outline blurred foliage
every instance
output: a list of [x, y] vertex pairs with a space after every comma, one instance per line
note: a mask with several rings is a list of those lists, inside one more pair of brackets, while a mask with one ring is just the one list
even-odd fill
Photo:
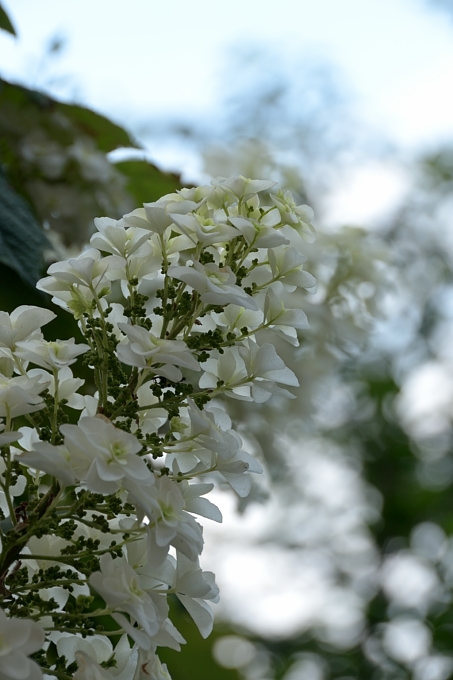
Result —
[[[368, 552], [373, 565], [366, 589], [360, 579], [354, 582], [354, 569], [342, 566], [347, 548], [334, 552], [335, 533], [326, 541], [320, 536], [298, 542], [279, 521], [264, 540], [300, 552], [302, 569], [305, 555], [314, 550], [329, 551], [331, 567], [337, 570], [336, 580], [361, 598], [364, 616], [357, 637], [338, 645], [330, 642], [328, 630], [306, 624], [299, 635], [281, 641], [252, 635], [249, 639], [268, 652], [268, 673], [255, 676], [253, 662], [242, 678], [271, 677], [280, 680], [446, 680], [453, 677], [453, 506], [450, 498], [453, 484], [453, 400], [446, 386], [453, 385], [453, 241], [451, 237], [453, 150], [447, 146], [420, 158], [413, 168], [413, 189], [396, 212], [376, 234], [346, 227], [332, 235], [321, 234], [308, 253], [307, 269], [317, 275], [321, 292], [316, 300], [301, 300], [311, 324], [312, 332], [303, 334], [301, 350], [295, 362], [282, 344], [277, 350], [300, 378], [302, 397], [279, 408], [277, 403], [260, 405], [232, 404], [233, 416], [247, 424], [247, 436], [254, 437], [267, 462], [274, 481], [271, 494], [279, 493], [283, 522], [314, 502], [307, 487], [299, 486], [295, 470], [303, 463], [302, 451], [321, 441], [319, 452], [334, 445], [338, 454], [360, 471], [361, 481], [378, 492], [382, 507], [368, 524], [369, 537], [376, 553]], [[422, 383], [415, 393], [414, 379], [435, 369], [445, 377], [445, 385]], [[293, 465], [281, 438], [285, 431], [299, 444], [299, 462]], [[407, 624], [414, 626], [412, 638], [397, 637]], [[314, 508], [312, 518], [325, 511], [322, 503]], [[423, 644], [417, 643], [416, 632], [427, 638]], [[353, 557], [358, 564], [364, 557], [365, 551]], [[357, 502], [351, 485], [350, 505]], [[423, 412], [416, 405], [423, 398]], [[439, 408], [446, 417], [439, 421]]]
[[164, 173], [155, 166], [144, 160], [134, 160], [132, 161], [123, 161], [115, 164], [115, 168], [127, 178], [126, 185], [127, 191], [133, 196], [135, 205], [158, 200], [162, 196], [168, 193], [172, 193], [176, 189], [181, 187], [180, 178], [178, 175], [171, 173]]

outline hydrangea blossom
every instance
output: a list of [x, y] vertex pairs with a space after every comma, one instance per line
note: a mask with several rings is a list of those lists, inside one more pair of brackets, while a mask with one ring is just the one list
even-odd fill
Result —
[[[289, 192], [275, 191], [275, 182], [241, 177], [215, 178], [210, 185], [183, 189], [130, 212], [121, 219], [98, 218], [89, 248], [73, 259], [52, 264], [37, 287], [76, 319], [85, 342], [46, 339], [41, 329], [56, 316], [48, 310], [23, 305], [10, 314], [0, 313], [0, 506], [4, 516], [0, 560], [0, 592], [5, 595], [0, 612], [0, 676], [13, 680], [40, 680], [42, 673], [81, 680], [170, 680], [168, 669], [158, 660], [158, 646], [179, 649], [184, 640], [169, 618], [168, 594], [178, 597], [205, 638], [214, 626], [211, 605], [220, 597], [213, 573], [202, 571], [203, 529], [198, 519], [222, 522], [220, 510], [207, 497], [215, 485], [229, 486], [241, 499], [251, 491], [253, 475], [263, 471], [253, 451], [246, 451], [228, 413], [228, 397], [262, 403], [274, 397], [291, 399], [299, 381], [277, 353], [272, 336], [280, 336], [297, 347], [298, 332], [308, 329], [306, 314], [290, 305], [293, 291], [315, 291], [314, 277], [304, 269], [303, 239], [312, 239], [311, 208], [296, 205]], [[93, 374], [94, 390], [76, 375], [81, 355]], [[114, 645], [106, 632], [116, 629], [121, 640]], [[28, 612], [33, 618], [18, 619], [15, 612]], [[37, 651], [37, 662], [28, 658]]]

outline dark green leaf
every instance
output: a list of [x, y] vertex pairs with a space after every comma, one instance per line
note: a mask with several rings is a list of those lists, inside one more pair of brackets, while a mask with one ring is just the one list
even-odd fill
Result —
[[24, 199], [15, 192], [0, 172], [0, 262], [17, 272], [26, 283], [34, 285], [42, 274], [43, 254], [44, 250], [51, 247], [40, 226]]
[[103, 116], [87, 108], [78, 105], [59, 103], [55, 101], [57, 110], [64, 114], [77, 127], [79, 131], [94, 139], [99, 150], [107, 153], [117, 148], [126, 147], [140, 148], [140, 145], [122, 128]]
[[75, 138], [86, 136], [94, 140], [98, 150], [106, 153], [121, 147], [127, 147], [140, 148], [139, 144], [124, 129], [103, 116], [89, 109], [79, 105], [62, 103], [41, 92], [29, 89], [0, 79], [0, 104], [2, 112], [0, 119], [0, 126], [3, 119], [10, 121], [6, 114], [15, 108], [19, 117], [17, 124], [18, 130], [22, 123], [29, 121], [34, 123], [37, 128], [39, 124], [46, 129], [61, 143], [73, 144]]
[[182, 187], [179, 175], [172, 173], [164, 173], [152, 164], [144, 160], [131, 160], [120, 162], [115, 164], [115, 168], [128, 178], [127, 189], [138, 204], [155, 201], [166, 194], [174, 192]]
[[7, 14], [1, 5], [0, 6], [0, 29], [4, 30], [8, 32], [14, 36], [18, 36]]

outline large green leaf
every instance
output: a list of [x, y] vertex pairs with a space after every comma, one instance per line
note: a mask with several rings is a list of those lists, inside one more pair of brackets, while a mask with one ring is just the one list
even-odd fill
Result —
[[152, 164], [144, 160], [132, 160], [120, 162], [115, 164], [115, 168], [127, 177], [127, 189], [134, 198], [138, 204], [155, 201], [167, 193], [171, 193], [182, 187], [179, 175], [172, 173], [164, 173]]
[[80, 105], [62, 103], [41, 92], [29, 89], [19, 85], [0, 79], [0, 106], [1, 110], [0, 125], [4, 121], [11, 129], [11, 123], [8, 119], [7, 112], [11, 110], [17, 111], [18, 118], [15, 127], [17, 133], [21, 130], [23, 122], [30, 122], [28, 132], [34, 127], [40, 126], [52, 133], [52, 138], [63, 143], [73, 143], [75, 138], [82, 136], [90, 137], [95, 142], [97, 149], [105, 153], [121, 147], [129, 147], [140, 148], [139, 144], [121, 127], [102, 115]]
[[67, 116], [78, 129], [82, 133], [87, 135], [95, 140], [98, 149], [106, 153], [118, 148], [125, 147], [141, 148], [139, 144], [130, 136], [128, 132], [118, 125], [101, 115], [87, 108], [78, 105], [55, 102], [57, 110]]
[[51, 246], [25, 200], [14, 191], [0, 172], [0, 262], [17, 272], [25, 282], [33, 286], [42, 274], [41, 268], [43, 263], [43, 251]]
[[0, 6], [0, 29], [4, 30], [15, 36], [17, 35], [15, 30], [7, 14], [1, 5]]

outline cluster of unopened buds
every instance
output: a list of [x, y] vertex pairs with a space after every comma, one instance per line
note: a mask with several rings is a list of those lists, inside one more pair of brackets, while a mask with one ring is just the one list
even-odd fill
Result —
[[[263, 403], [273, 395], [291, 398], [299, 382], [269, 342], [271, 331], [297, 347], [297, 330], [309, 327], [301, 309], [287, 309], [284, 303], [297, 288], [314, 290], [315, 278], [303, 270], [303, 240], [313, 240], [312, 211], [306, 206], [296, 206], [289, 192], [272, 193], [274, 182], [235, 177], [214, 179], [210, 185], [184, 189], [138, 209], [118, 220], [98, 218], [90, 247], [77, 258], [52, 264], [37, 287], [76, 318], [85, 343], [68, 340], [46, 341], [40, 329], [56, 316], [48, 309], [22, 305], [10, 314], [0, 311], [0, 478], [1, 526], [0, 585], [0, 677], [13, 680], [52, 678], [83, 680], [163, 680], [170, 677], [155, 651], [162, 646], [179, 649], [184, 640], [169, 618], [169, 595], [179, 599], [205, 638], [214, 624], [209, 603], [219, 599], [213, 574], [200, 569], [199, 559], [203, 546], [202, 528], [193, 515], [221, 522], [221, 511], [205, 497], [217, 482], [245, 498], [251, 487], [250, 474], [262, 471], [256, 459], [244, 451], [241, 438], [233, 428], [222, 397]], [[93, 371], [93, 385], [81, 391], [84, 382], [70, 370], [79, 357]]]

